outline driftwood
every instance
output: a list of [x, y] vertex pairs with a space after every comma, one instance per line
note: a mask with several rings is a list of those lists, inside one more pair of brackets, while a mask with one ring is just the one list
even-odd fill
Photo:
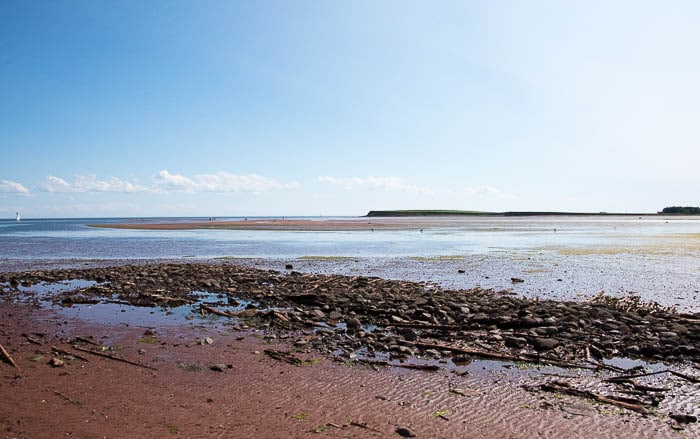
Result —
[[87, 358], [80, 355], [79, 354], [70, 352], [59, 348], [55, 346], [52, 346], [51, 349], [56, 352], [60, 354], [73, 356], [74, 357], [83, 361], [87, 362], [89, 361]]
[[449, 331], [457, 331], [465, 328], [455, 325], [442, 325], [438, 324], [418, 323], [393, 323], [392, 327], [393, 326], [399, 328], [422, 329], [432, 330]]
[[668, 373], [693, 383], [700, 383], [700, 378], [695, 377], [668, 369], [664, 369], [664, 370], [653, 372], [621, 376], [608, 378], [603, 381], [607, 382], [611, 382], [611, 383], [630, 380], [630, 379], [635, 378], [657, 375], [665, 373]]
[[371, 431], [379, 433], [383, 432], [379, 430], [369, 426], [368, 424], [350, 420], [349, 423], [350, 426], [353, 426], [365, 429]]
[[437, 349], [448, 350], [454, 353], [473, 356], [475, 357], [517, 362], [540, 363], [565, 368], [577, 368], [591, 370], [597, 370], [597, 368], [576, 364], [566, 362], [561, 360], [535, 355], [516, 356], [497, 352], [471, 349], [439, 344], [416, 342], [416, 346], [427, 349]]
[[156, 368], [136, 362], [126, 359], [105, 353], [95, 351], [77, 346], [73, 346], [73, 348], [82, 352], [90, 353], [91, 354], [105, 358], [111, 359], [117, 361], [152, 370], [158, 370]]
[[23, 334], [25, 338], [26, 338], [28, 342], [38, 345], [43, 345], [43, 343], [42, 341], [31, 336], [26, 334]]
[[11, 365], [19, 370], [21, 370], [17, 363], [15, 361], [12, 357], [2, 345], [1, 343], [0, 345], [0, 353], [5, 360], [11, 364]]
[[441, 368], [436, 365], [418, 364], [404, 363], [400, 363], [396, 364], [381, 360], [374, 360], [358, 358], [355, 358], [354, 361], [376, 366], [397, 367], [409, 369], [431, 371], [437, 371]]
[[76, 340], [86, 343], [96, 346], [100, 347], [103, 346], [99, 343], [87, 337], [80, 336], [76, 336], [75, 339]]
[[564, 394], [592, 399], [599, 402], [617, 406], [643, 414], [649, 413], [643, 402], [627, 398], [620, 398], [601, 395], [591, 391], [581, 390], [570, 387], [568, 383], [559, 382], [555, 381], [550, 383], [537, 386], [522, 386], [528, 391], [539, 390], [548, 392]]
[[203, 311], [213, 314], [226, 317], [236, 317], [232, 314], [207, 305], [205, 304], [200, 304], [200, 310]]

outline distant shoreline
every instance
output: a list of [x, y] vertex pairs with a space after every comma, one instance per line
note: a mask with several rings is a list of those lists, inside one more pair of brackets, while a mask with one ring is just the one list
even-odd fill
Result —
[[552, 216], [657, 216], [678, 215], [680, 214], [658, 213], [618, 213], [600, 212], [596, 213], [584, 212], [568, 212], [546, 211], [515, 211], [497, 212], [475, 211], [447, 210], [372, 210], [367, 213], [366, 217], [405, 217], [428, 216], [479, 216], [502, 217]]
[[627, 213], [623, 214], [603, 213], [527, 212], [507, 212], [501, 213], [445, 211], [426, 211], [371, 211], [365, 216], [346, 218], [321, 219], [281, 218], [262, 218], [238, 220], [185, 221], [179, 222], [156, 221], [152, 222], [138, 220], [110, 223], [98, 223], [86, 224], [90, 227], [115, 229], [150, 230], [191, 230], [195, 229], [246, 230], [318, 231], [364, 231], [371, 232], [377, 230], [420, 230], [438, 227], [463, 227], [465, 219], [482, 217], [497, 218], [520, 217], [562, 217], [566, 216], [609, 217], [619, 216], [630, 217], [668, 217], [680, 215], [669, 214]]

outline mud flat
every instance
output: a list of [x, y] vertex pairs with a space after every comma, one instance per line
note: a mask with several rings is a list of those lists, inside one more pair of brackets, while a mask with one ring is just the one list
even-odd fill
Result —
[[145, 221], [135, 222], [91, 224], [88, 226], [100, 228], [147, 230], [182, 230], [205, 229], [256, 230], [305, 231], [351, 231], [380, 229], [387, 230], [417, 229], [423, 227], [453, 226], [462, 224], [459, 218], [369, 218], [329, 219], [310, 220], [306, 219], [281, 219], [262, 219], [240, 220], [151, 222]]
[[3, 319], [0, 343], [6, 350], [2, 389], [13, 397], [3, 399], [0, 411], [6, 437], [51, 437], [56, 430], [79, 436], [153, 436], [228, 437], [232, 436], [293, 437], [321, 434], [333, 437], [383, 437], [415, 434], [419, 437], [461, 437], [466, 433], [484, 437], [572, 436], [585, 437], [672, 437], [676, 430], [697, 435], [700, 315], [671, 312], [663, 307], [635, 300], [600, 296], [585, 303], [528, 300], [486, 289], [446, 290], [426, 282], [392, 281], [374, 277], [311, 274], [285, 270], [260, 270], [229, 264], [167, 264], [1, 273]]

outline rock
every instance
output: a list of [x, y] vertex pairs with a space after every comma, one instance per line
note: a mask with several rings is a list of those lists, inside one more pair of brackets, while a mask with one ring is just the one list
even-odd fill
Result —
[[471, 357], [464, 355], [456, 355], [452, 357], [452, 362], [456, 365], [466, 365], [471, 364], [472, 360]]
[[293, 269], [293, 265], [291, 264], [286, 264], [285, 267], [286, 270], [291, 270]]
[[415, 437], [416, 435], [409, 429], [404, 427], [400, 427], [395, 430], [397, 434], [403, 437]]
[[512, 277], [511, 280], [514, 283], [523, 283], [524, 281], [523, 279], [519, 278]]
[[215, 364], [209, 367], [213, 371], [221, 372], [225, 371], [231, 367], [225, 364]]
[[65, 364], [66, 363], [62, 360], [58, 358], [54, 357], [49, 361], [49, 365], [52, 367], [63, 367]]
[[670, 414], [669, 417], [680, 423], [696, 423], [697, 421], [697, 417], [693, 415], [675, 414]]
[[671, 331], [675, 332], [680, 335], [684, 335], [683, 336], [687, 335], [689, 331], [687, 327], [683, 325], [679, 324], [676, 324], [671, 326]]
[[361, 329], [361, 323], [359, 319], [355, 318], [351, 318], [346, 321], [346, 326], [348, 331], [353, 332], [355, 332]]
[[505, 342], [506, 346], [513, 348], [520, 348], [524, 347], [527, 343], [526, 339], [522, 337], [512, 337], [508, 336], [506, 337], [505, 338]]
[[555, 327], [549, 326], [547, 327], [538, 327], [534, 329], [534, 332], [538, 334], [536, 335], [543, 336], [550, 336], [558, 334], [559, 330]]
[[213, 339], [209, 337], [205, 337], [205, 338], [200, 339], [199, 344], [202, 345], [210, 345], [214, 343], [214, 341]]
[[457, 269], [458, 273], [463, 274], [467, 271], [463, 269], [458, 269], [458, 271]]
[[533, 337], [529, 340], [537, 351], [544, 351], [551, 350], [559, 346], [560, 342], [558, 340], [551, 338], [547, 338]]
[[539, 326], [542, 322], [542, 319], [536, 318], [530, 315], [522, 317], [519, 321], [519, 323], [521, 328], [531, 328]]
[[410, 356], [414, 355], [414, 351], [410, 348], [401, 344], [394, 349], [393, 350], [402, 354]]
[[417, 340], [418, 336], [418, 334], [412, 329], [405, 329], [401, 331], [400, 332], [400, 333], [405, 340], [409, 341], [413, 341]]
[[404, 323], [405, 321], [404, 319], [399, 316], [395, 315], [392, 315], [391, 318], [392, 322], [397, 323]]

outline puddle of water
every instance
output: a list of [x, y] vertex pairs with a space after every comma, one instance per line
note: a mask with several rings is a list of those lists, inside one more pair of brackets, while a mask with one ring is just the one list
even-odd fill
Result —
[[[504, 379], [513, 381], [531, 377], [540, 377], [544, 374], [560, 376], [574, 374], [581, 377], [594, 376], [601, 372], [605, 375], [611, 375], [610, 372], [577, 368], [571, 369], [531, 362], [518, 362], [499, 360], [481, 359], [469, 356], [457, 355], [442, 359], [435, 359], [429, 356], [411, 356], [403, 360], [399, 360], [392, 356], [391, 352], [381, 351], [369, 351], [365, 346], [350, 354], [349, 358], [374, 362], [386, 362], [395, 366], [408, 365], [434, 366], [460, 374], [467, 374], [476, 378], [497, 380]], [[610, 365], [632, 373], [658, 372], [669, 368], [662, 363], [652, 363], [639, 359], [634, 359], [623, 357], [616, 357], [611, 359], [604, 360], [604, 364]], [[334, 355], [347, 358], [347, 354], [340, 350], [333, 353]], [[611, 374], [618, 377], [622, 372]], [[589, 364], [581, 363], [582, 366], [592, 366]]]
[[156, 327], [180, 325], [196, 316], [189, 305], [170, 308], [146, 307], [109, 303], [100, 303], [96, 304], [79, 304], [68, 307], [55, 307], [56, 311], [64, 317], [76, 318], [91, 322], [99, 322], [109, 324], [119, 324], [129, 326], [135, 326]]
[[[15, 299], [19, 303], [27, 303], [38, 300], [42, 307], [52, 309], [61, 315], [70, 318], [78, 318], [85, 321], [132, 326], [141, 326], [152, 327], [180, 325], [192, 320], [233, 322], [237, 320], [208, 314], [204, 318], [199, 311], [199, 304], [203, 303], [226, 312], [234, 312], [259, 307], [259, 303], [236, 297], [232, 297], [222, 293], [214, 293], [203, 291], [193, 291], [192, 295], [197, 299], [195, 303], [172, 307], [146, 306], [137, 306], [120, 303], [103, 302], [92, 304], [73, 304], [69, 306], [57, 306], [51, 300], [57, 295], [98, 285], [98, 282], [79, 279], [51, 283], [42, 282], [28, 287], [18, 286], [20, 293]], [[1, 284], [4, 289], [9, 284]], [[119, 300], [115, 295], [112, 300]], [[97, 300], [105, 300], [98, 297]]]
[[193, 291], [192, 293], [197, 300], [197, 304], [202, 303], [211, 306], [215, 306], [216, 308], [226, 312], [235, 312], [253, 308], [257, 309], [260, 305], [259, 302], [248, 300], [233, 296], [230, 296], [224, 293], [215, 293], [203, 291]]
[[98, 282], [81, 279], [75, 279], [51, 283], [43, 282], [26, 287], [21, 285], [17, 288], [25, 299], [36, 298], [43, 301], [48, 301], [55, 295], [80, 289], [87, 288], [98, 285]]
[[651, 372], [661, 371], [667, 367], [662, 363], [652, 363], [639, 359], [634, 359], [626, 357], [614, 357], [610, 359], [604, 359], [601, 361], [605, 364], [625, 370], [631, 370], [633, 369], [641, 371], [642, 369]]

